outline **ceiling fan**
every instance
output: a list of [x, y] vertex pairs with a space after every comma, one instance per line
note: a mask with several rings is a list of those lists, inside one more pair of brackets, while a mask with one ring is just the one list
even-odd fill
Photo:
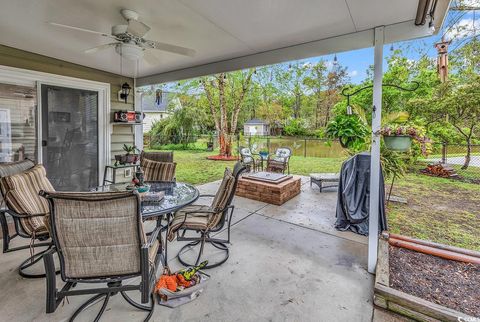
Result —
[[144, 36], [151, 28], [138, 20], [139, 14], [134, 11], [126, 9], [122, 9], [120, 13], [127, 20], [128, 24], [116, 25], [112, 26], [111, 34], [101, 32], [73, 26], [52, 22], [48, 23], [54, 26], [95, 34], [115, 40], [114, 42], [101, 45], [85, 50], [85, 53], [95, 53], [102, 50], [114, 47], [116, 52], [127, 59], [132, 60], [138, 60], [144, 58], [146, 62], [153, 65], [158, 64], [157, 58], [147, 50], [150, 49], [155, 49], [168, 52], [186, 56], [193, 57], [196, 52], [192, 49], [174, 45], [157, 41], [145, 39]]

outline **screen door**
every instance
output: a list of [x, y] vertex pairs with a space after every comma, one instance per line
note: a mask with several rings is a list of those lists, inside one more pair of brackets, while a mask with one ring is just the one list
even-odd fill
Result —
[[89, 189], [98, 185], [99, 163], [98, 106], [98, 92], [62, 87], [41, 84], [42, 106], [42, 158], [47, 174], [55, 189], [63, 191], [89, 191]]

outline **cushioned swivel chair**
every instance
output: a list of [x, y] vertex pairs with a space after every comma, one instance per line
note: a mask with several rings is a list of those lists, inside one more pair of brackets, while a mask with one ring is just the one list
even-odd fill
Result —
[[173, 162], [173, 152], [146, 152], [142, 151], [140, 158], [140, 165], [144, 173], [144, 177], [145, 181], [175, 181], [175, 175], [176, 163]]
[[[30, 159], [16, 162], [0, 164], [0, 188], [3, 200], [6, 207], [0, 210], [0, 222], [2, 227], [3, 243], [3, 253], [27, 249], [31, 250], [30, 256], [19, 265], [19, 273], [22, 277], [31, 278], [41, 278], [46, 276], [42, 273], [28, 273], [27, 268], [31, 267], [41, 259], [46, 250], [35, 253], [34, 249], [37, 247], [52, 247], [48, 226], [47, 217], [49, 212], [48, 203], [38, 195], [39, 191], [45, 189], [54, 190], [49, 180], [47, 179], [45, 170], [42, 165], [35, 165]], [[10, 247], [11, 241], [17, 237], [21, 237], [30, 239], [30, 244], [16, 247]], [[7, 214], [13, 218], [13, 224], [14, 232], [11, 233], [8, 226]]]
[[[157, 227], [148, 237], [144, 234], [141, 212], [140, 196], [135, 192], [64, 193], [46, 192], [40, 194], [48, 200], [50, 207], [51, 236], [56, 246], [44, 255], [44, 262], [47, 274], [46, 313], [53, 313], [66, 296], [94, 295], [76, 310], [69, 321], [74, 320], [81, 311], [104, 297], [102, 306], [95, 319], [97, 322], [104, 312], [111, 296], [120, 293], [128, 303], [137, 308], [149, 312], [146, 321], [150, 318], [154, 308], [154, 302], [152, 291], [161, 257], [160, 236], [161, 227]], [[53, 256], [55, 252], [59, 253], [61, 278], [66, 283], [57, 290]], [[126, 291], [140, 291], [142, 304], [133, 301]], [[126, 280], [139, 277], [141, 281], [124, 283]], [[87, 287], [73, 289], [80, 283]]]
[[[246, 170], [246, 166], [240, 162], [236, 162], [233, 172], [226, 168], [222, 182], [216, 194], [214, 195], [200, 195], [199, 198], [206, 197], [210, 197], [214, 200], [208, 205], [196, 204], [185, 207], [175, 213], [173, 220], [169, 225], [168, 232], [168, 240], [171, 241], [176, 237], [178, 241], [191, 241], [178, 252], [178, 258], [181, 263], [186, 266], [199, 265], [204, 249], [205, 243], [209, 243], [216, 248], [224, 252], [223, 259], [215, 263], [210, 262], [205, 268], [210, 268], [218, 266], [224, 263], [229, 258], [229, 249], [227, 245], [230, 241], [230, 232], [232, 216], [234, 211], [234, 206], [232, 202], [240, 174]], [[184, 252], [187, 248], [198, 245], [200, 244], [198, 255], [195, 263], [189, 263], [183, 259]], [[216, 233], [223, 229], [227, 224], [227, 239], [221, 239], [211, 236], [212, 233]], [[185, 233], [194, 231], [198, 236], [187, 237]]]

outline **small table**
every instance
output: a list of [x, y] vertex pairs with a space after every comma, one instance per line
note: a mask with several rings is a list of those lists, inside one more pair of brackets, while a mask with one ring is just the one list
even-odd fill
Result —
[[268, 203], [277, 205], [281, 205], [294, 197], [300, 193], [301, 179], [299, 176], [292, 176], [286, 180], [278, 183], [272, 183], [248, 178], [248, 176], [243, 176], [239, 178], [235, 194], [239, 196]]
[[[138, 165], [135, 163], [131, 164], [115, 165], [106, 165], [104, 171], [103, 181], [103, 185], [105, 185], [108, 183], [116, 184], [116, 174], [118, 169], [122, 169], [131, 168], [133, 169], [132, 175], [135, 171], [135, 169]], [[108, 169], [111, 169], [111, 180], [107, 180]]]
[[[313, 173], [311, 174], [310, 175], [310, 185], [311, 187], [313, 182], [314, 183], [319, 187], [320, 191], [321, 193], [323, 189], [323, 188], [334, 187], [338, 186], [339, 181], [340, 177], [339, 173]], [[333, 184], [329, 185], [324, 186], [323, 183], [331, 183]]]

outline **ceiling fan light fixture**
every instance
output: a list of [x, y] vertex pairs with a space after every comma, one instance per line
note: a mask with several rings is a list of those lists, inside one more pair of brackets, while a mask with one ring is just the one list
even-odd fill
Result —
[[118, 44], [115, 48], [116, 52], [124, 58], [135, 61], [136, 60], [142, 59], [144, 55], [144, 49], [136, 45], [130, 44]]

